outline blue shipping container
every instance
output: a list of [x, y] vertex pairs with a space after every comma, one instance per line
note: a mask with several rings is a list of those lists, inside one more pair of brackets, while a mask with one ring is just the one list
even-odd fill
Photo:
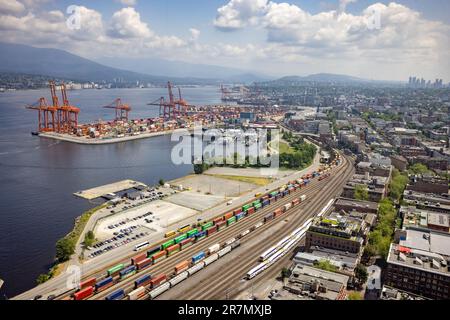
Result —
[[198, 233], [194, 236], [197, 238], [200, 238], [206, 236], [206, 231], [203, 231]]
[[262, 206], [264, 207], [270, 204], [270, 200], [266, 199], [268, 200], [266, 200], [262, 202]]
[[205, 259], [206, 254], [205, 256], [205, 252], [201, 252], [192, 257], [192, 261], [194, 264], [203, 259], [204, 257]]
[[237, 215], [236, 216], [236, 220], [238, 220], [242, 219], [245, 215], [245, 213], [243, 212]]
[[112, 282], [113, 280], [113, 278], [111, 277], [107, 277], [109, 278], [106, 278], [96, 283], [95, 288], [97, 289], [102, 287]]
[[285, 190], [283, 193], [283, 196], [285, 196], [289, 194], [289, 190]]
[[121, 289], [117, 291], [106, 297], [106, 300], [119, 300], [124, 298], [125, 297], [125, 293], [123, 289]]
[[120, 272], [120, 276], [123, 276], [136, 270], [136, 266], [132, 265], [134, 266], [130, 266], [121, 271]]
[[135, 281], [135, 286], [136, 288], [143, 284], [145, 284], [152, 279], [152, 276], [150, 275], [146, 275], [140, 278]]

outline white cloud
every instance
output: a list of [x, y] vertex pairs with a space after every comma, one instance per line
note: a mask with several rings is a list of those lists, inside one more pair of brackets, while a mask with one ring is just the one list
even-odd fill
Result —
[[147, 38], [152, 36], [153, 32], [149, 28], [147, 24], [141, 21], [140, 15], [135, 9], [131, 7], [127, 7], [113, 14], [111, 22], [111, 27], [109, 31], [109, 34], [114, 37], [123, 38]]
[[20, 14], [25, 11], [25, 6], [20, 2], [16, 0], [1, 0], [0, 3], [0, 14], [9, 14], [16, 15]]
[[120, 3], [126, 6], [135, 6], [137, 4], [137, 0], [118, 0]]
[[232, 0], [227, 4], [218, 9], [217, 17], [214, 21], [214, 25], [218, 28], [224, 30], [233, 30], [242, 28], [248, 25], [254, 25], [258, 23], [258, 17], [264, 14], [267, 9], [268, 0]]
[[193, 41], [197, 41], [200, 35], [200, 31], [199, 30], [194, 28], [190, 28], [189, 31], [191, 35], [191, 39], [189, 40]]

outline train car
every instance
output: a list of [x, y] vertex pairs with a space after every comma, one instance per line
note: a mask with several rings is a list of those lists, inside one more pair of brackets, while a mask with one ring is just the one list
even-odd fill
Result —
[[143, 260], [147, 259], [147, 252], [134, 256], [131, 260], [131, 264], [134, 265], [138, 265], [136, 264]]
[[262, 207], [264, 207], [268, 205], [270, 205], [270, 201], [268, 198], [266, 201], [265, 199], [262, 203]]
[[251, 203], [249, 204], [247, 204], [242, 207], [242, 211], [244, 212], [248, 210], [249, 208], [253, 206], [253, 204]]
[[235, 241], [235, 242], [231, 244], [231, 246], [232, 250], [233, 250], [241, 245], [240, 241]]
[[179, 233], [184, 233], [188, 232], [191, 228], [191, 226], [189, 225], [185, 225], [187, 226], [180, 227], [178, 230]]
[[168, 257], [180, 251], [181, 249], [180, 244], [176, 244], [171, 246], [166, 249], [167, 255]]
[[178, 233], [175, 231], [170, 231], [166, 233], [165, 234], [165, 238], [169, 238], [174, 236]]
[[[262, 209], [262, 203], [259, 203], [257, 204], [253, 207], [255, 211], [260, 209], [261, 207]], [[251, 209], [250, 207], [249, 211]]]
[[189, 238], [195, 237], [195, 235], [199, 232], [198, 229], [194, 229], [187, 232], [188, 239]]
[[256, 193], [255, 196], [255, 198], [257, 198], [263, 195], [261, 194], [263, 193]]
[[213, 220], [214, 225], [216, 225], [221, 222], [223, 222], [223, 217], [220, 217]]
[[260, 200], [261, 200], [261, 202], [265, 201], [269, 199], [269, 195], [267, 195], [263, 196]]
[[307, 198], [306, 195], [302, 195], [300, 198], [301, 202], [304, 202], [306, 199]]
[[192, 263], [195, 264], [204, 259], [206, 256], [205, 252], [201, 251], [203, 252], [200, 252], [192, 257]]
[[177, 244], [186, 239], [187, 239], [188, 236], [187, 233], [185, 233], [183, 234], [179, 236], [178, 236], [174, 239], [176, 244]]
[[161, 247], [160, 246], [156, 246], [158, 247], [155, 247], [147, 251], [147, 258], [150, 258], [155, 254], [159, 252], [160, 252]]
[[161, 251], [162, 251], [175, 244], [175, 240], [173, 239], [170, 240], [166, 242], [161, 245]]
[[189, 269], [187, 271], [189, 276], [191, 276], [205, 267], [205, 265], [203, 261], [201, 261]]
[[[255, 207], [252, 207], [248, 209], [244, 214], [245, 217], [245, 214], [249, 215], [253, 214], [256, 210]], [[261, 206], [261, 204], [258, 205]], [[236, 218], [238, 217], [237, 215]]]
[[283, 207], [283, 212], [284, 212], [288, 211], [292, 206], [292, 203], [288, 203], [287, 205], [286, 203]]
[[296, 205], [300, 204], [300, 199], [298, 198], [294, 199], [292, 202], [292, 206], [296, 206]]
[[135, 265], [130, 265], [132, 266], [127, 267], [121, 271], [120, 272], [120, 279], [124, 279], [129, 277], [133, 275], [137, 272], [137, 269]]
[[123, 289], [120, 289], [111, 294], [106, 297], [105, 300], [121, 300], [125, 297], [125, 293]]
[[150, 286], [152, 289], [157, 287], [166, 282], [167, 280], [167, 276], [165, 274], [161, 274], [156, 277], [153, 278], [150, 283]]
[[152, 260], [153, 264], [155, 264], [162, 260], [163, 260], [167, 257], [167, 253], [165, 251], [161, 251], [156, 254], [152, 256]]
[[275, 192], [271, 192], [269, 195], [269, 198], [274, 198], [278, 195], [278, 191], [273, 191]]
[[119, 275], [120, 271], [125, 268], [125, 265], [123, 264], [119, 264], [107, 270], [107, 275], [113, 277], [117, 277], [115, 276]]
[[187, 239], [186, 239], [181, 242], [180, 243], [181, 250], [183, 250], [188, 247], [192, 245], [194, 243], [195, 239], [193, 238], [189, 238]]
[[244, 237], [250, 233], [251, 232], [249, 229], [243, 232], [239, 235], [241, 239], [243, 237]]
[[249, 280], [255, 277], [260, 273], [264, 271], [269, 266], [265, 263], [262, 263], [252, 269], [247, 273], [246, 278]]
[[129, 301], [130, 300], [138, 300], [146, 295], [146, 291], [145, 287], [139, 287], [128, 294]]
[[206, 230], [207, 236], [209, 236], [217, 232], [218, 228], [217, 230], [217, 225], [215, 225], [211, 227]]
[[152, 276], [150, 274], [146, 274], [148, 275], [143, 276], [135, 281], [134, 283], [134, 287], [135, 289], [142, 286], [146, 286], [149, 285], [152, 279]]
[[226, 226], [226, 221], [222, 221], [216, 224], [217, 226], [218, 231], [219, 231], [226, 227], [227, 225]]
[[252, 202], [252, 206], [255, 206], [261, 203], [261, 200], [256, 200]]
[[197, 233], [195, 237], [196, 241], [197, 242], [203, 240], [205, 237], [206, 239], [207, 233], [206, 231], [202, 231], [198, 233]]
[[226, 247], [218, 251], [218, 254], [219, 258], [220, 258], [229, 253], [230, 251], [231, 253], [231, 246], [226, 246]]
[[185, 272], [182, 272], [175, 277], [170, 280], [169, 281], [171, 288], [183, 281], [185, 280], [189, 277], [189, 273], [187, 271], [183, 271]]
[[108, 277], [104, 279], [99, 281], [95, 284], [95, 290], [96, 292], [100, 292], [105, 290], [112, 286], [114, 283], [113, 279], [112, 277]]
[[144, 269], [152, 265], [152, 263], [153, 263], [151, 258], [147, 258], [141, 261], [136, 264], [137, 268], [139, 271]]
[[[231, 212], [224, 215], [224, 220], [227, 220], [234, 216], [234, 212]], [[240, 212], [241, 212], [240, 208], [239, 211]]]
[[211, 264], [219, 259], [219, 257], [217, 253], [215, 253], [213, 254], [204, 260], [205, 266], [207, 266]]
[[214, 225], [214, 224], [213, 222], [209, 222], [203, 225], [202, 226], [202, 231], [205, 231]]
[[276, 218], [282, 214], [283, 213], [283, 209], [279, 208], [280, 209], [276, 209], [273, 213], [273, 217], [271, 218]]
[[216, 244], [215, 244], [207, 249], [208, 254], [210, 255], [214, 253], [215, 253], [220, 250], [220, 244], [218, 243]]
[[271, 213], [267, 215], [264, 217], [264, 222], [267, 222], [274, 219], [274, 213]]
[[[236, 221], [238, 221], [245, 217], [245, 213], [243, 212], [241, 213], [236, 216], [235, 217]], [[247, 214], [250, 214], [254, 212], [254, 210], [255, 209], [251, 208], [253, 212]], [[249, 210], [250, 212], [250, 209]]]
[[94, 288], [93, 286], [89, 286], [77, 292], [72, 296], [74, 296], [74, 300], [84, 300], [92, 296], [93, 296], [94, 292]]
[[150, 299], [154, 299], [163, 293], [170, 289], [170, 283], [165, 283], [160, 286], [151, 291], [150, 291], [149, 295]]
[[[231, 218], [231, 217], [239, 214], [243, 211], [241, 210], [243, 209], [239, 208], [233, 211], [233, 215], [229, 217]], [[225, 218], [224, 220], [226, 220]]]
[[89, 279], [88, 279], [80, 283], [79, 288], [80, 290], [84, 289], [88, 287], [92, 287], [96, 285], [97, 279], [95, 278], [91, 278]]
[[229, 226], [235, 223], [236, 221], [236, 217], [231, 217], [231, 218], [227, 220], [227, 226]]
[[180, 263], [175, 266], [174, 271], [175, 275], [177, 275], [185, 271], [190, 267], [190, 263], [192, 263], [188, 260], [186, 260]]
[[289, 194], [289, 190], [285, 190], [283, 193], [283, 197], [287, 196]]
[[227, 241], [226, 240], [225, 246], [229, 246], [237, 240], [234, 238], [233, 238], [231, 239]]

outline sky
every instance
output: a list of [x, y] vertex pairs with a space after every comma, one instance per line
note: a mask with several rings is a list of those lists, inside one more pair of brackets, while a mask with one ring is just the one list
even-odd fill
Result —
[[369, 79], [406, 81], [411, 75], [433, 80], [441, 77], [446, 82], [450, 81], [450, 0], [411, 0], [381, 1], [359, 0], [134, 0], [98, 0], [94, 1], [58, 0], [0, 0], [0, 41], [62, 49], [100, 62], [103, 57], [132, 59], [155, 58], [231, 67], [275, 76], [304, 75], [323, 72], [345, 74]]

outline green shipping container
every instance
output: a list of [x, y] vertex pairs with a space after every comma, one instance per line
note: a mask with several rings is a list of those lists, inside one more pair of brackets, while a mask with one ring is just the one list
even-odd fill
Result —
[[233, 217], [227, 220], [227, 224], [228, 226], [236, 222], [236, 217]]
[[252, 205], [255, 206], [258, 204], [262, 203], [261, 202], [260, 200], [257, 200], [253, 202]]
[[107, 274], [108, 272], [108, 276], [112, 276], [111, 275], [116, 273], [120, 271], [124, 268], [124, 265], [122, 264], [120, 264], [116, 266], [109, 269], [108, 268]]
[[259, 203], [254, 206], [256, 210], [257, 209], [259, 209], [263, 206], [261, 205], [263, 204]]
[[199, 232], [198, 231], [197, 229], [196, 229], [194, 229], [192, 230], [188, 232], [187, 231], [187, 236], [190, 237], [191, 237]]
[[137, 271], [135, 270], [131, 272], [126, 274], [127, 275], [122, 276], [121, 279], [125, 279], [135, 274], [136, 274]]
[[162, 249], [164, 250], [168, 247], [175, 244], [175, 240], [173, 239], [171, 240], [166, 242], [162, 244]]
[[182, 234], [184, 235], [179, 236], [174, 239], [176, 244], [177, 244], [186, 239], [187, 239], [188, 235], [186, 234]]
[[210, 223], [207, 223], [202, 226], [202, 230], [204, 231], [208, 229], [214, 225], [213, 222], [208, 222]]
[[242, 211], [247, 211], [251, 206], [252, 208], [252, 204], [246, 204], [248, 205], [244, 205], [242, 208]]

